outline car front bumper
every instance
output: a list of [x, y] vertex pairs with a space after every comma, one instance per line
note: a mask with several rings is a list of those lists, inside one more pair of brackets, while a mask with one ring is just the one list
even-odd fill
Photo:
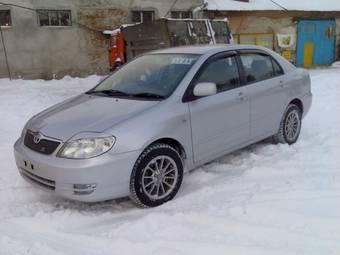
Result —
[[55, 153], [51, 155], [45, 155], [31, 150], [24, 145], [20, 138], [14, 145], [14, 151], [16, 163], [20, 173], [23, 178], [35, 186], [47, 191], [53, 192], [55, 195], [74, 200], [89, 202], [95, 202], [124, 197], [129, 195], [129, 185], [132, 168], [137, 159], [141, 151], [135, 151], [117, 154], [113, 154], [109, 152], [97, 157], [89, 159], [68, 159], [56, 157]]

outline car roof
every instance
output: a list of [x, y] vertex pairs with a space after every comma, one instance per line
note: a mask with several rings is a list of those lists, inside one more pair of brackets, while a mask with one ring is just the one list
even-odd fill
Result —
[[175, 54], [198, 54], [202, 55], [207, 54], [214, 52], [225, 51], [230, 50], [249, 49], [260, 50], [269, 51], [265, 48], [260, 46], [252, 45], [229, 44], [228, 44], [217, 44], [213, 45], [195, 45], [185, 46], [175, 47], [157, 50], [150, 52], [152, 54], [168, 53]]
[[288, 72], [294, 69], [296, 67], [281, 56], [275, 52], [267, 48], [261, 46], [253, 45], [229, 44], [216, 44], [214, 45], [197, 45], [185, 46], [175, 47], [157, 50], [145, 54], [161, 54], [165, 53], [172, 54], [189, 54], [208, 55], [208, 56], [216, 54], [220, 52], [232, 50], [259, 50], [265, 52], [273, 57], [277, 60], [286, 72]]

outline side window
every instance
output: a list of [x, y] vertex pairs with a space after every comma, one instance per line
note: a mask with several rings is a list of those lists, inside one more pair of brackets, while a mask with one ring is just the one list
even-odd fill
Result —
[[244, 68], [246, 80], [247, 83], [251, 83], [260, 81], [268, 79], [274, 77], [274, 71], [272, 61], [270, 56], [254, 53], [243, 53], [240, 55], [242, 64]]
[[138, 23], [141, 22], [148, 22], [154, 20], [155, 16], [155, 12], [153, 11], [132, 11], [131, 14], [131, 21], [134, 22]]
[[275, 76], [279, 76], [284, 74], [282, 67], [280, 66], [276, 60], [272, 59], [273, 66], [274, 68]]
[[196, 81], [196, 83], [205, 82], [211, 82], [216, 83], [217, 87], [217, 91], [218, 93], [238, 87], [240, 84], [238, 69], [235, 57], [227, 57], [219, 59], [214, 61], [207, 65]]
[[188, 11], [171, 11], [171, 18], [178, 19], [191, 19], [192, 17], [192, 12]]
[[72, 26], [71, 11], [69, 10], [38, 10], [38, 14], [39, 22], [40, 26]]
[[10, 10], [0, 10], [0, 26], [3, 27], [7, 27], [11, 26], [11, 15]]

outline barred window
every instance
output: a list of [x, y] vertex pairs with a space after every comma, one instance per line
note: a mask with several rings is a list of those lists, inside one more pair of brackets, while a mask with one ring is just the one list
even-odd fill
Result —
[[41, 26], [71, 26], [72, 24], [71, 15], [71, 11], [69, 10], [38, 10], [39, 24]]
[[10, 10], [0, 10], [0, 26], [1, 26], [5, 27], [13, 25], [11, 23], [11, 15]]
[[139, 22], [148, 22], [154, 20], [155, 16], [155, 12], [153, 11], [132, 11], [131, 14], [131, 21], [134, 22], [138, 23]]
[[191, 19], [192, 17], [192, 12], [188, 11], [172, 11], [171, 14], [171, 18], [178, 19]]

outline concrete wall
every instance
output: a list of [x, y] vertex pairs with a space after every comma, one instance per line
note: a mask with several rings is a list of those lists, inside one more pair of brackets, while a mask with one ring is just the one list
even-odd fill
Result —
[[[335, 49], [335, 60], [340, 58], [339, 54], [340, 54], [340, 12], [299, 12], [291, 11], [289, 12], [279, 11], [227, 11], [225, 12], [206, 12], [205, 15], [210, 18], [223, 18], [227, 17], [229, 19], [231, 30], [233, 34], [252, 33], [261, 33], [284, 34], [289, 33], [295, 35], [295, 44], [289, 49], [292, 53], [292, 60], [295, 61], [296, 57], [297, 22], [300, 19], [328, 19], [332, 18], [335, 19], [337, 25], [336, 30], [337, 37], [336, 35]], [[277, 40], [275, 37], [274, 48], [276, 52], [281, 52], [281, 50], [277, 44]]]
[[[11, 0], [10, 3], [37, 9], [62, 9], [71, 10], [73, 23], [72, 27], [40, 27], [38, 23], [38, 17], [36, 12], [19, 8], [0, 5], [0, 9], [11, 9], [12, 27], [2, 27], [4, 39], [7, 49], [8, 59], [12, 77], [29, 79], [36, 78], [48, 79], [53, 78], [60, 78], [66, 75], [77, 76], [85, 76], [91, 74], [103, 74], [108, 72], [107, 37], [102, 34], [102, 30], [116, 28], [123, 23], [130, 23], [130, 10], [155, 10], [156, 18], [164, 16], [174, 1], [159, 0], [47, 0]], [[192, 10], [203, 2], [200, 0], [179, 0], [172, 10]], [[3, 48], [0, 38], [0, 77], [8, 77]]]

